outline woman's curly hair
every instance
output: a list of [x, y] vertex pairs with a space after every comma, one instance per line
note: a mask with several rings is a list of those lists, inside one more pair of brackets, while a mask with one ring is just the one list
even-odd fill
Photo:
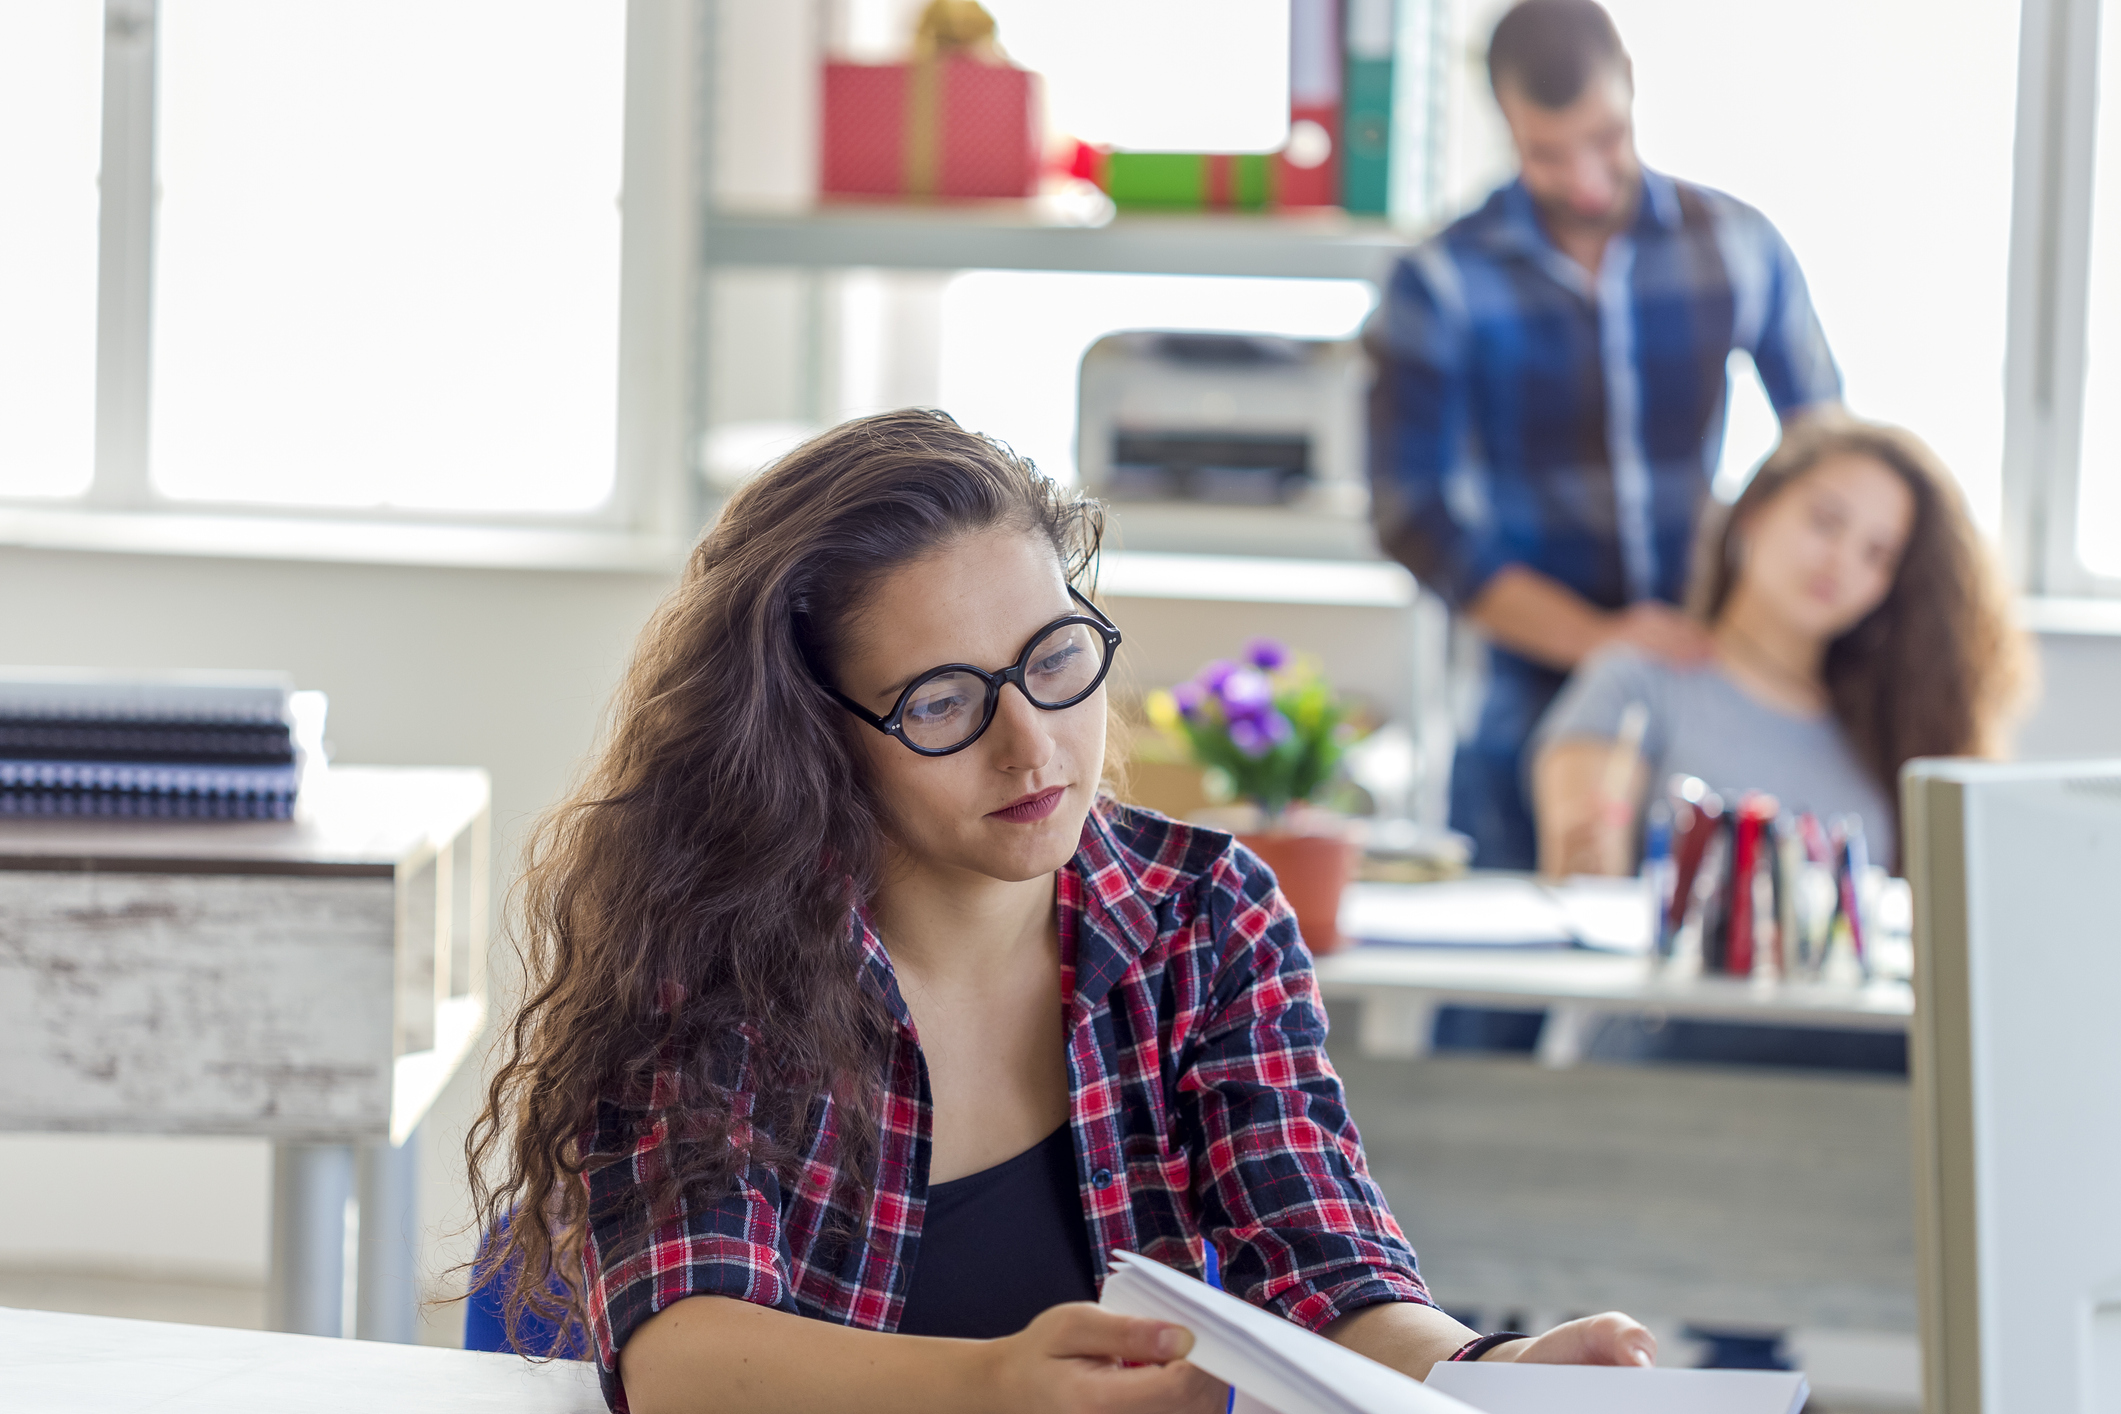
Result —
[[[523, 999], [503, 1032], [485, 1106], [465, 1141], [477, 1224], [490, 1240], [472, 1275], [474, 1288], [504, 1280], [503, 1316], [520, 1349], [526, 1315], [565, 1329], [584, 1317], [583, 1260], [591, 1216], [587, 1172], [614, 1153], [590, 1142], [617, 1114], [632, 1135], [660, 1125], [667, 1136], [645, 1201], [623, 1214], [624, 1249], [685, 1200], [715, 1202], [751, 1164], [788, 1168], [821, 1097], [832, 1097], [844, 1171], [866, 1175], [876, 1159], [875, 1108], [889, 1021], [864, 973], [849, 910], [871, 896], [879, 871], [881, 811], [848, 738], [844, 713], [818, 679], [835, 671], [849, 619], [880, 576], [977, 531], [1008, 526], [1049, 539], [1071, 583], [1092, 571], [1103, 527], [1097, 504], [1068, 493], [999, 443], [963, 430], [942, 413], [906, 410], [848, 422], [795, 450], [732, 496], [638, 641], [601, 745], [576, 789], [539, 822], [520, 881], [515, 936], [523, 971]], [[748, 1059], [740, 1114], [725, 1064], [736, 1037]]]
[[1896, 800], [1900, 767], [1917, 756], [1997, 755], [2011, 711], [2022, 701], [2030, 674], [2025, 637], [2015, 624], [2004, 579], [1969, 515], [1955, 480], [1929, 446], [1903, 429], [1824, 410], [1796, 421], [1729, 508], [1710, 507], [1696, 545], [1688, 606], [1705, 624], [1717, 622], [1737, 581], [1740, 537], [1752, 514], [1829, 456], [1858, 454], [1881, 463], [1902, 479], [1914, 501], [1914, 518], [1890, 589], [1876, 609], [1829, 645], [1823, 670], [1834, 713], [1859, 758], [1890, 799]]

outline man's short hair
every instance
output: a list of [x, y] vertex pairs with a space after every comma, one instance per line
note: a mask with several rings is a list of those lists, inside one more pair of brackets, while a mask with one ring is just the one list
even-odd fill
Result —
[[1500, 19], [1491, 38], [1487, 59], [1491, 86], [1499, 100], [1506, 82], [1542, 108], [1558, 110], [1574, 104], [1594, 74], [1616, 66], [1632, 81], [1632, 64], [1608, 12], [1594, 0], [1521, 0]]

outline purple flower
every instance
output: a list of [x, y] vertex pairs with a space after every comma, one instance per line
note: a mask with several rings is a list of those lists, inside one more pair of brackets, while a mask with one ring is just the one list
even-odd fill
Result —
[[1182, 716], [1190, 718], [1197, 713], [1205, 701], [1208, 691], [1198, 682], [1188, 681], [1179, 684], [1172, 689], [1172, 698]]
[[1238, 668], [1227, 675], [1218, 690], [1227, 714], [1232, 718], [1259, 716], [1271, 710], [1273, 699], [1272, 685], [1264, 675], [1254, 669]]
[[1270, 672], [1284, 666], [1289, 660], [1289, 654], [1284, 645], [1270, 638], [1255, 637], [1246, 644], [1245, 655], [1247, 661], [1260, 670]]
[[1231, 720], [1228, 730], [1231, 741], [1245, 756], [1256, 759], [1264, 757], [1280, 742], [1288, 739], [1292, 732], [1291, 724], [1278, 712], [1269, 711], [1259, 717], [1236, 717]]
[[1197, 677], [1197, 681], [1209, 691], [1220, 693], [1228, 677], [1241, 670], [1239, 664], [1226, 660], [1214, 660], [1203, 667]]

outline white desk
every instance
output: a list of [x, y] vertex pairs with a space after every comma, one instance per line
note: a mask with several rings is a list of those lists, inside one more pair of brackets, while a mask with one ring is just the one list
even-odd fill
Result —
[[371, 1339], [411, 1341], [417, 1313], [412, 1132], [483, 1026], [489, 832], [488, 777], [478, 769], [347, 767], [326, 772], [287, 823], [0, 819], [0, 1130], [255, 1135], [275, 1140], [270, 1323], [280, 1330], [341, 1334], [346, 1202], [355, 1197], [361, 1219], [356, 1332]]
[[1428, 1052], [1436, 1008], [1449, 1004], [1548, 1011], [1537, 1049], [1542, 1064], [1562, 1068], [1577, 1063], [1596, 1023], [1605, 1016], [1630, 1014], [1781, 1025], [1906, 1032], [1913, 1009], [1912, 991], [1904, 982], [1880, 981], [1856, 988], [1804, 983], [1758, 985], [1746, 979], [1718, 976], [1675, 977], [1661, 973], [1650, 958], [1573, 949], [1441, 948], [1366, 945], [1317, 959], [1316, 975], [1326, 998], [1360, 1003], [1359, 1043], [1364, 1053], [1377, 1058], [1418, 1058]]
[[592, 1365], [574, 1360], [534, 1364], [517, 1356], [0, 1308], [0, 1405], [15, 1414], [242, 1414], [476, 1414], [600, 1414], [604, 1407]]

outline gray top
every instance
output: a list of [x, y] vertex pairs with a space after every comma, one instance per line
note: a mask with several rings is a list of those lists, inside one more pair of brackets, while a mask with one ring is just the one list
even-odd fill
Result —
[[1861, 818], [1871, 859], [1895, 868], [1894, 819], [1888, 795], [1863, 766], [1832, 715], [1800, 716], [1758, 702], [1714, 664], [1691, 667], [1674, 665], [1630, 647], [1616, 645], [1593, 655], [1581, 665], [1538, 725], [1533, 752], [1550, 742], [1576, 737], [1615, 739], [1627, 704], [1640, 700], [1649, 712], [1643, 748], [1653, 795], [1676, 773], [1699, 777], [1731, 803], [1747, 789], [1774, 795], [1785, 810], [1810, 811], [1824, 819], [1851, 813]]

